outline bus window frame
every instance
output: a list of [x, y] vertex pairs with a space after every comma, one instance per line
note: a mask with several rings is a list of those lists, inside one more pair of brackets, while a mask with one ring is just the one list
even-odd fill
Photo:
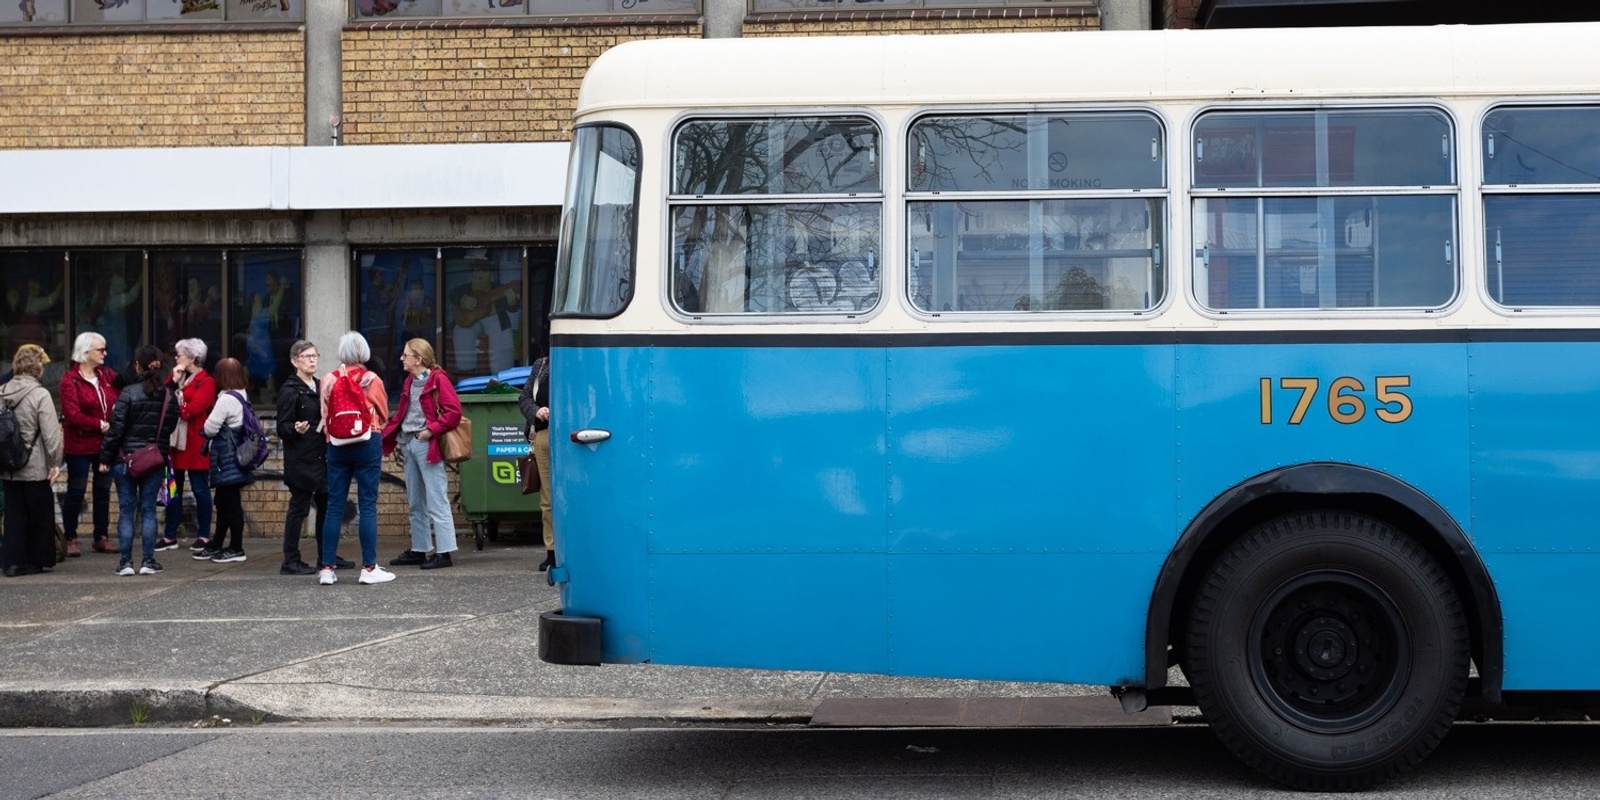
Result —
[[[899, 303], [907, 317], [926, 322], [1023, 321], [1040, 322], [1067, 319], [1089, 321], [1149, 319], [1161, 316], [1176, 300], [1174, 259], [1175, 206], [1179, 199], [1173, 132], [1177, 129], [1163, 107], [1149, 103], [1016, 105], [1003, 104], [926, 105], [907, 111], [896, 141], [897, 157], [893, 187], [899, 238], [894, 242], [898, 261]], [[1164, 205], [1160, 219], [1152, 219], [1151, 230], [1160, 234], [1163, 252], [1158, 266], [1164, 273], [1162, 296], [1147, 308], [1134, 309], [964, 310], [943, 311], [920, 309], [911, 295], [912, 288], [909, 237], [909, 203], [955, 198], [978, 201], [1089, 200], [1132, 200], [1159, 197]], [[1145, 114], [1157, 123], [1161, 156], [1160, 187], [1104, 190], [1028, 189], [1000, 192], [911, 190], [908, 172], [912, 131], [919, 122], [932, 117], [975, 117], [1045, 115], [1093, 115], [1098, 114]]]
[[[1478, 184], [1466, 171], [1482, 167], [1474, 160], [1469, 164], [1464, 147], [1465, 128], [1452, 106], [1439, 95], [1378, 100], [1355, 98], [1301, 102], [1266, 101], [1254, 102], [1215, 101], [1193, 105], [1184, 124], [1182, 178], [1184, 210], [1184, 277], [1186, 300], [1198, 316], [1213, 320], [1249, 318], [1262, 319], [1352, 319], [1442, 317], [1457, 312], [1467, 302], [1464, 248], [1478, 245], [1479, 234], [1474, 231], [1468, 239], [1466, 201]], [[1388, 197], [1392, 196], [1449, 197], [1454, 201], [1452, 260], [1453, 287], [1450, 296], [1438, 306], [1417, 306], [1214, 308], [1200, 296], [1197, 275], [1201, 258], [1196, 239], [1195, 199], [1206, 198], [1308, 199], [1346, 197]], [[1437, 186], [1288, 186], [1198, 187], [1195, 142], [1198, 120], [1216, 112], [1261, 114], [1363, 111], [1430, 110], [1439, 113], [1448, 124], [1454, 182], [1442, 190]], [[1471, 213], [1476, 217], [1481, 207]]]
[[[680, 111], [661, 128], [660, 151], [665, 155], [661, 170], [659, 238], [659, 304], [670, 319], [688, 325], [787, 325], [860, 323], [883, 314], [892, 284], [889, 260], [895, 256], [887, 233], [891, 226], [890, 202], [900, 195], [901, 186], [888, 172], [889, 159], [899, 157], [900, 146], [881, 109], [844, 105], [821, 107], [770, 108], [697, 108]], [[846, 203], [867, 204], [878, 204], [877, 298], [871, 306], [858, 311], [730, 312], [689, 312], [679, 307], [674, 298], [674, 269], [675, 233], [672, 219], [676, 209], [687, 206], [736, 206]], [[691, 195], [675, 193], [677, 137], [684, 125], [697, 121], [720, 121], [790, 119], [811, 117], [857, 117], [870, 121], [877, 129], [878, 192], [866, 197], [841, 193], [795, 194]]]
[[1475, 153], [1477, 160], [1472, 166], [1476, 205], [1475, 216], [1474, 244], [1481, 259], [1481, 267], [1475, 277], [1476, 288], [1485, 307], [1498, 316], [1509, 319], [1548, 316], [1568, 316], [1587, 317], [1600, 316], [1600, 305], [1524, 305], [1506, 304], [1496, 299], [1490, 288], [1495, 264], [1488, 226], [1487, 199], [1491, 196], [1507, 196], [1600, 194], [1600, 179], [1593, 183], [1543, 183], [1535, 184], [1489, 183], [1485, 180], [1486, 152], [1484, 145], [1484, 126], [1489, 115], [1496, 111], [1511, 108], [1530, 109], [1578, 106], [1593, 108], [1600, 113], [1600, 96], [1542, 96], [1535, 99], [1513, 96], [1485, 99], [1478, 111], [1471, 134], [1477, 138]]
[[[639, 274], [640, 212], [646, 161], [644, 140], [633, 126], [616, 120], [603, 119], [579, 124], [574, 127], [567, 174], [564, 181], [562, 211], [557, 226], [557, 250], [551, 282], [550, 319], [613, 319], [625, 313], [636, 298]], [[582, 166], [578, 159], [572, 157], [577, 151], [577, 132], [588, 128], [612, 128], [624, 132], [633, 139], [639, 163], [635, 165], [631, 243], [632, 254], [629, 265], [627, 290], [614, 311], [604, 313], [559, 310], [556, 303], [557, 291], [567, 283], [567, 248], [571, 239], [567, 230], [568, 215], [574, 211], [568, 206], [578, 171]]]

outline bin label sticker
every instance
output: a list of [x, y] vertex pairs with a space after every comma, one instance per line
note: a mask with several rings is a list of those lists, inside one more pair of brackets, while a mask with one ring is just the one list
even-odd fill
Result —
[[494, 482], [500, 484], [521, 484], [516, 462], [512, 461], [496, 461], [491, 463], [491, 477]]
[[[488, 430], [486, 454], [491, 457], [500, 457], [519, 458], [530, 453], [530, 445], [525, 436], [523, 427], [519, 425], [491, 424]], [[495, 473], [497, 482], [503, 482], [498, 480], [498, 473]]]

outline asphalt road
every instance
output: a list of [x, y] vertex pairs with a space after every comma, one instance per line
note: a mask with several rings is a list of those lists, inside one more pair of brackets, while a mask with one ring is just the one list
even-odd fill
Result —
[[[1117, 730], [830, 730], [799, 728], [598, 729], [491, 726], [370, 726], [254, 725], [246, 721], [226, 728], [139, 728], [0, 732], [0, 798], [104, 798], [129, 796], [306, 798], [322, 796], [584, 798], [1048, 798], [1306, 798], [1267, 784], [1226, 756], [1203, 726]], [[1437, 753], [1409, 776], [1363, 795], [1384, 798], [1600, 798], [1600, 724], [1466, 724], [1457, 726]]]

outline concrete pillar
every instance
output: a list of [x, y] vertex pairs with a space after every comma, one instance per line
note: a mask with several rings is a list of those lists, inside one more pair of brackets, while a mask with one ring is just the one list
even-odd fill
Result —
[[305, 218], [305, 254], [304, 317], [307, 338], [316, 344], [323, 355], [321, 367], [325, 370], [338, 366], [337, 358], [333, 355], [339, 336], [351, 328], [352, 286], [346, 234], [342, 212], [335, 210], [310, 212]]
[[345, 19], [347, 4], [338, 0], [307, 0], [306, 5], [305, 56], [305, 146], [338, 145], [338, 126], [342, 113], [342, 63], [341, 32]]
[[[332, 355], [339, 335], [352, 328], [352, 304], [348, 238], [340, 210], [309, 212], [305, 218], [305, 258], [304, 315], [307, 338], [317, 344], [324, 357], [322, 365], [325, 370], [338, 364]], [[339, 0], [307, 0], [306, 5], [305, 60], [305, 146], [336, 146], [341, 144], [342, 108], [342, 26], [346, 23], [347, 4]]]
[[1100, 0], [1101, 22], [1101, 30], [1153, 30], [1151, 0]]
[[702, 0], [703, 26], [703, 38], [738, 38], [742, 36], [742, 24], [746, 9], [746, 0]]

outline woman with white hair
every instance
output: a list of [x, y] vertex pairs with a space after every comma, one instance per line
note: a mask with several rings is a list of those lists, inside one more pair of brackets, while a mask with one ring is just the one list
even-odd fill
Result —
[[24, 344], [17, 351], [12, 362], [12, 378], [0, 387], [0, 402], [10, 409], [15, 418], [18, 436], [26, 445], [26, 452], [14, 469], [0, 473], [4, 494], [4, 540], [0, 552], [0, 570], [7, 578], [50, 571], [56, 564], [54, 545], [55, 507], [51, 486], [59, 474], [63, 456], [62, 432], [50, 393], [39, 383], [49, 356], [38, 345]]
[[182, 500], [186, 475], [195, 499], [197, 528], [190, 550], [196, 560], [210, 560], [220, 553], [220, 548], [211, 548], [211, 535], [213, 505], [209, 482], [210, 459], [205, 448], [204, 424], [217, 400], [216, 382], [202, 367], [208, 352], [206, 344], [197, 338], [179, 340], [174, 346], [176, 362], [167, 385], [178, 410], [177, 430], [172, 433], [170, 458], [175, 483], [168, 502], [164, 536], [157, 544], [156, 551], [176, 549], [183, 512]]
[[76, 336], [71, 357], [74, 366], [64, 373], [58, 386], [63, 419], [64, 449], [68, 480], [60, 501], [62, 524], [68, 558], [81, 556], [77, 533], [86, 491], [92, 478], [93, 551], [97, 553], [117, 553], [119, 548], [108, 541], [111, 477], [96, 468], [104, 435], [109, 428], [113, 409], [119, 394], [116, 371], [107, 365], [107, 341], [100, 333], [86, 331]]
[[320, 388], [323, 432], [328, 441], [326, 462], [329, 508], [324, 522], [318, 584], [327, 585], [337, 583], [337, 549], [351, 481], [357, 484], [358, 533], [363, 563], [357, 581], [363, 585], [394, 581], [395, 574], [377, 565], [377, 504], [382, 462], [382, 438], [372, 433], [383, 430], [388, 420], [388, 399], [381, 377], [365, 368], [372, 355], [368, 341], [359, 333], [351, 330], [340, 337], [336, 351], [341, 365], [325, 377]]

